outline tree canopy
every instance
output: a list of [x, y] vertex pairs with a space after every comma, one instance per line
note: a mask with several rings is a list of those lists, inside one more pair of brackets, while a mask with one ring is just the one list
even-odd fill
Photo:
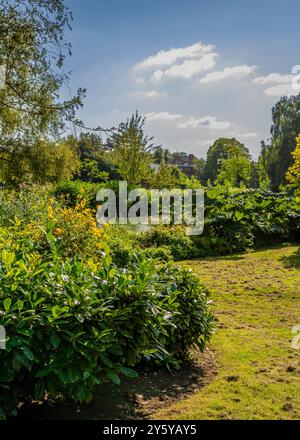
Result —
[[244, 145], [234, 138], [219, 138], [208, 149], [206, 163], [204, 169], [204, 175], [205, 179], [214, 182], [219, 174], [221, 169], [222, 163], [223, 160], [228, 159], [235, 156], [241, 156], [245, 157], [249, 159], [250, 157], [248, 149]]
[[270, 145], [264, 147], [261, 152], [260, 163], [268, 176], [270, 181], [271, 189], [278, 191], [280, 184], [286, 184], [287, 182], [285, 177], [288, 169], [292, 164], [293, 158], [291, 153], [295, 148], [295, 138], [300, 132], [300, 94], [296, 96], [286, 97], [282, 97], [278, 103], [273, 107], [272, 112], [271, 141]]
[[38, 141], [48, 138], [54, 139], [59, 133], [67, 120], [80, 124], [75, 118], [75, 112], [81, 105], [85, 90], [79, 88], [77, 93], [73, 98], [66, 100], [61, 99], [61, 87], [68, 82], [68, 76], [63, 69], [65, 56], [70, 52], [70, 45], [65, 41], [64, 36], [65, 29], [70, 27], [71, 15], [68, 9], [62, 0], [0, 0], [0, 64], [5, 72], [4, 88], [0, 89], [0, 161], [10, 161], [9, 155], [17, 156], [34, 146]]
[[292, 152], [293, 162], [291, 166], [288, 170], [286, 177], [287, 181], [295, 188], [296, 192], [296, 194], [300, 200], [300, 135], [298, 135], [296, 139], [296, 147], [294, 151]]
[[112, 160], [118, 172], [129, 184], [134, 185], [138, 184], [149, 177], [150, 167], [152, 160], [151, 152], [154, 147], [152, 141], [153, 139], [144, 135], [143, 129], [145, 122], [145, 118], [143, 118], [136, 112], [124, 123], [123, 121], [118, 127], [117, 131], [112, 133], [109, 139], [109, 142], [113, 149], [112, 154]]

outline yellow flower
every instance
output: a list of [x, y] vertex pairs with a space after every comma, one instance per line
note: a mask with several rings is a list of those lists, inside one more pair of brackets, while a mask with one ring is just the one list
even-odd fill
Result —
[[55, 235], [62, 235], [64, 231], [63, 230], [63, 229], [58, 227], [54, 229], [53, 232]]
[[52, 206], [48, 206], [47, 211], [47, 215], [49, 219], [53, 219], [54, 218], [53, 214], [53, 210]]

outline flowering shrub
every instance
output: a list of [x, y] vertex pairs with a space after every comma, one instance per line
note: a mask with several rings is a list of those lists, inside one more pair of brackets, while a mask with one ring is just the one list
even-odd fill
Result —
[[[65, 257], [72, 256], [87, 260], [93, 260], [96, 262], [101, 260], [101, 251], [106, 248], [108, 225], [103, 225], [100, 229], [97, 224], [94, 210], [86, 206], [86, 199], [78, 195], [75, 206], [66, 206], [62, 204], [53, 197], [48, 198], [42, 197], [34, 197], [30, 194], [25, 195], [21, 192], [13, 201], [0, 200], [0, 209], [2, 212], [2, 226], [0, 230], [0, 246], [3, 241], [8, 240], [11, 242], [18, 239], [20, 244], [24, 240], [28, 249], [34, 249], [41, 254], [55, 252], [60, 255]], [[17, 206], [12, 207], [13, 203]]]
[[296, 139], [296, 147], [292, 154], [294, 161], [292, 165], [289, 169], [286, 176], [287, 179], [292, 185], [296, 189], [296, 193], [295, 193], [297, 197], [299, 202], [300, 202], [300, 134]]
[[47, 208], [47, 230], [51, 232], [63, 255], [68, 256], [76, 255], [78, 257], [86, 258], [99, 254], [99, 250], [104, 249], [104, 243], [108, 238], [106, 231], [108, 225], [99, 228], [96, 222], [95, 211], [90, 208], [86, 207], [86, 199], [78, 197], [75, 207], [64, 207], [59, 205], [54, 198], [50, 198]]

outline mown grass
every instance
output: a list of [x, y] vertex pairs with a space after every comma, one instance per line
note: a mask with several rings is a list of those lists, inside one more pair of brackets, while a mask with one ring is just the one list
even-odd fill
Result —
[[200, 278], [212, 291], [213, 307], [217, 320], [217, 330], [212, 340], [211, 349], [215, 351], [218, 364], [218, 374], [212, 382], [188, 398], [155, 413], [154, 418], [187, 419], [300, 419], [300, 350], [291, 349], [292, 327], [300, 324], [300, 270], [296, 247], [290, 245], [266, 250], [226, 257], [185, 262], [183, 264], [191, 267]]

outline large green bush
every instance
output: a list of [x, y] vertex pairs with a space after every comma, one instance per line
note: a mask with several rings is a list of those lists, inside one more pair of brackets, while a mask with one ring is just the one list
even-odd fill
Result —
[[91, 400], [95, 385], [109, 379], [118, 385], [121, 375], [136, 376], [132, 367], [146, 360], [169, 366], [176, 366], [188, 348], [194, 343], [203, 348], [205, 342], [209, 340], [212, 329], [212, 318], [207, 309], [207, 292], [189, 272], [169, 266], [157, 267], [157, 262], [144, 258], [134, 258], [127, 269], [118, 269], [113, 263], [110, 255], [104, 256], [101, 268], [93, 271], [79, 261], [51, 256], [42, 258], [38, 253], [25, 251], [29, 247], [23, 242], [14, 244], [13, 248], [2, 248], [0, 256], [0, 325], [5, 326], [7, 337], [6, 349], [0, 351], [0, 418], [16, 413], [17, 402], [29, 398], [42, 399], [45, 394], [53, 398], [62, 395], [80, 402]]
[[186, 235], [185, 231], [185, 227], [180, 225], [161, 225], [152, 227], [148, 230], [140, 235], [140, 242], [142, 247], [156, 247], [167, 246], [170, 250], [170, 252], [176, 260], [185, 259], [191, 257], [193, 250], [193, 244], [189, 236]]

